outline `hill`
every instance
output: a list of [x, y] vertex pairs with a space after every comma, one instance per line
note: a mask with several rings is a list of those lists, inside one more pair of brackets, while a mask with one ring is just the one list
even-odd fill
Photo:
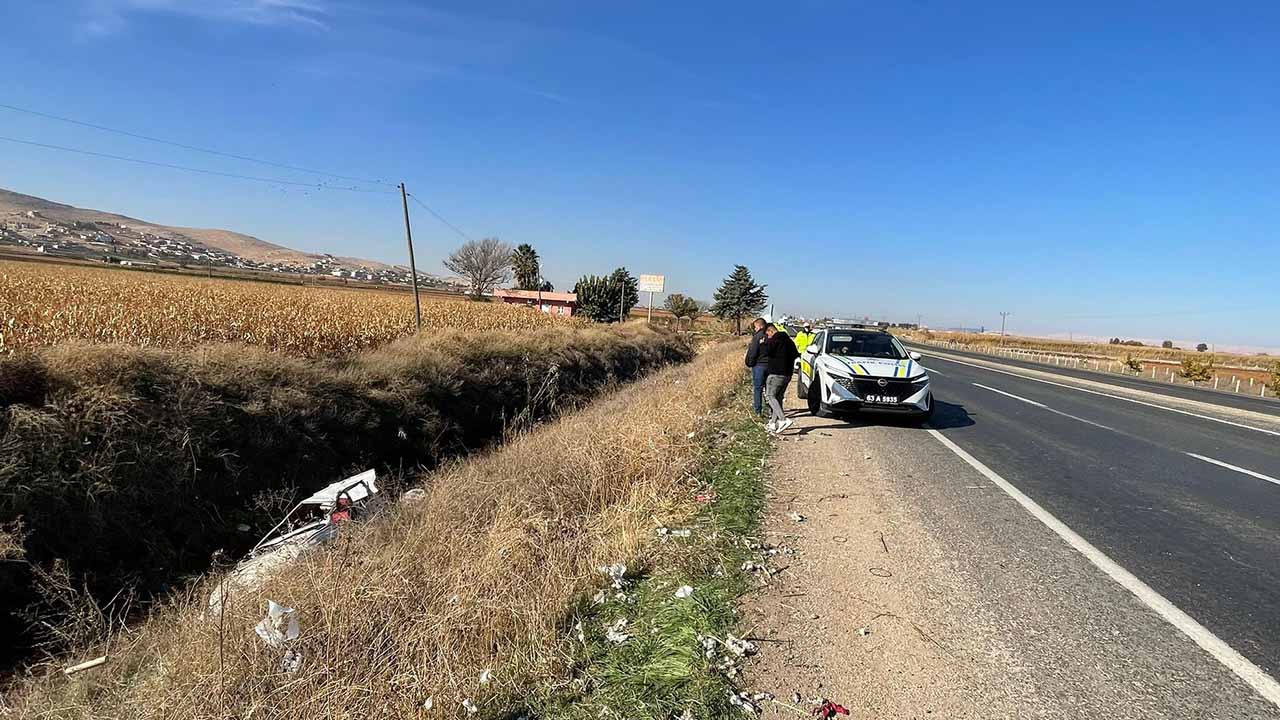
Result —
[[44, 252], [58, 250], [73, 254], [114, 253], [127, 255], [134, 254], [158, 260], [183, 260], [261, 270], [286, 269], [292, 272], [311, 271], [326, 274], [344, 272], [354, 277], [364, 274], [393, 273], [397, 267], [371, 260], [304, 252], [269, 242], [253, 236], [228, 230], [164, 225], [101, 210], [81, 208], [0, 188], [0, 243], [26, 245]]

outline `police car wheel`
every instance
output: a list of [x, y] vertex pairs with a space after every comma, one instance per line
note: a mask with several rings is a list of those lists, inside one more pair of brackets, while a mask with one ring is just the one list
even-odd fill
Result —
[[918, 422], [922, 425], [927, 424], [933, 416], [936, 402], [931, 393], [929, 399], [929, 409], [919, 416], [918, 417]]
[[826, 405], [821, 399], [822, 391], [822, 387], [820, 377], [815, 368], [813, 382], [813, 386], [807, 394], [807, 409], [811, 415], [819, 417], [825, 417], [829, 414], [829, 410]]

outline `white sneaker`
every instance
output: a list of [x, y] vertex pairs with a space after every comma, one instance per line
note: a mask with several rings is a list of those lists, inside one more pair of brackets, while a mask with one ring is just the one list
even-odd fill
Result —
[[784, 432], [792, 426], [794, 422], [792, 419], [784, 419], [782, 422], [775, 426], [774, 432], [780, 434]]
[[771, 420], [765, 425], [766, 432], [771, 434], [776, 432], [776, 426], [775, 421]]

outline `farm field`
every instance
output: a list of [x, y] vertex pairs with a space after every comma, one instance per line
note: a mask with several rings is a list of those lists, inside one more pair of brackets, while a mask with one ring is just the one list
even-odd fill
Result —
[[[5, 261], [0, 261], [0, 354], [50, 346], [69, 341], [124, 344], [149, 348], [185, 348], [211, 343], [243, 343], [294, 356], [313, 357], [347, 354], [381, 346], [415, 330], [413, 295], [394, 291], [293, 286], [264, 282], [198, 278], [104, 268]], [[535, 329], [579, 321], [558, 319], [520, 307], [458, 300], [423, 299], [423, 327], [482, 331]]]

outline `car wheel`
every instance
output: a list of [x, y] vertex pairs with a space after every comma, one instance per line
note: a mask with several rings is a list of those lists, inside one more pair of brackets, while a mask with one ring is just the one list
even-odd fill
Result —
[[807, 393], [807, 408], [810, 414], [817, 417], [830, 417], [830, 410], [826, 403], [822, 402], [822, 386], [819, 374], [815, 368], [813, 381], [813, 385]]

